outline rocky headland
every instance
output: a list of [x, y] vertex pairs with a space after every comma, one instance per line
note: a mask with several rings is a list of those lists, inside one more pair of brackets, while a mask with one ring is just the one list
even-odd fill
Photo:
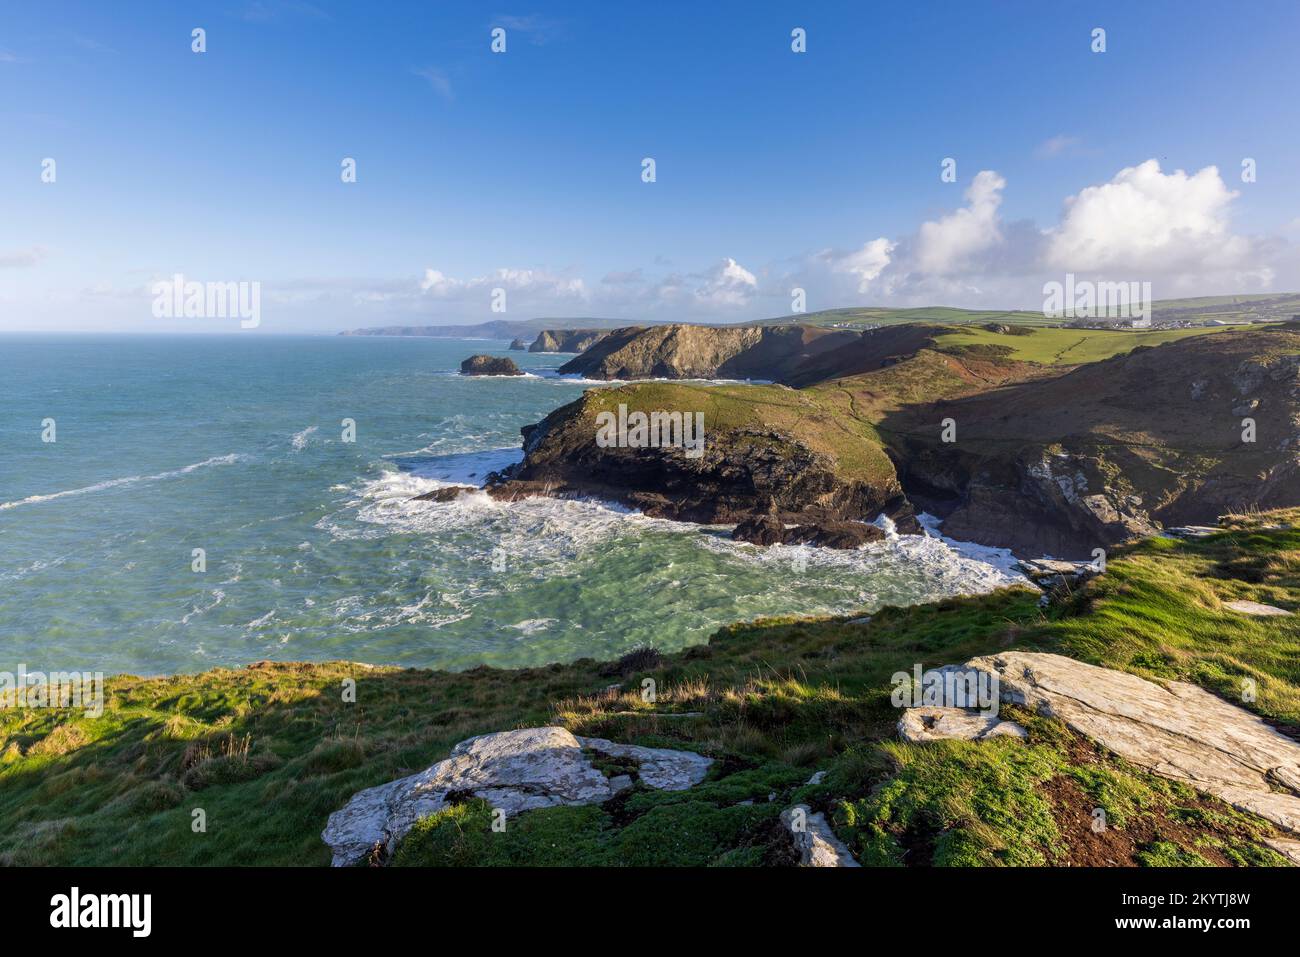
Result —
[[[681, 382], [636, 383], [591, 391], [523, 430], [523, 462], [489, 479], [490, 494], [505, 498], [539, 494], [609, 498], [660, 516], [707, 523], [747, 523], [739, 536], [752, 541], [805, 541], [852, 548], [871, 534], [842, 534], [847, 523], [862, 526], [884, 513], [906, 530], [921, 510], [943, 517], [945, 535], [1028, 554], [1080, 559], [1165, 526], [1210, 523], [1226, 512], [1300, 505], [1300, 328], [1284, 324], [1170, 338], [1155, 346], [1138, 346], [1122, 332], [1087, 332], [992, 325], [973, 332], [926, 325], [904, 325], [863, 332], [788, 326], [714, 328], [678, 325], [615, 330], [560, 370], [605, 379], [765, 378], [771, 383], [704, 386]], [[598, 416], [619, 409], [704, 415], [703, 453], [689, 457], [681, 447], [604, 446], [596, 441]], [[1082, 335], [1111, 353], [1087, 364], [1053, 361], [1054, 351]]]
[[528, 351], [535, 353], [580, 353], [588, 349], [610, 334], [610, 330], [594, 329], [554, 329], [556, 330], [542, 330], [528, 347]]

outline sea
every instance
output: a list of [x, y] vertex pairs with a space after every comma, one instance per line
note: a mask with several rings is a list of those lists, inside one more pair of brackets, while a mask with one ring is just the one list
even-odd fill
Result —
[[[488, 473], [520, 459], [520, 429], [602, 383], [557, 374], [569, 356], [508, 351], [506, 341], [340, 336], [279, 337], [248, 333], [225, 336], [0, 335], [0, 670], [75, 670], [152, 675], [241, 666], [259, 660], [333, 660], [451, 669], [534, 666], [586, 657], [606, 659], [646, 644], [667, 652], [702, 642], [722, 625], [771, 615], [868, 614], [881, 607], [984, 592], [1019, 579], [1009, 552], [946, 541], [933, 528], [922, 536], [895, 533], [856, 552], [757, 546], [730, 541], [728, 529], [654, 519], [609, 502], [536, 499], [504, 503], [477, 492], [447, 503], [416, 501], [419, 494], [451, 484], [481, 485]], [[461, 360], [475, 353], [511, 355], [527, 375], [471, 379], [457, 374]]]

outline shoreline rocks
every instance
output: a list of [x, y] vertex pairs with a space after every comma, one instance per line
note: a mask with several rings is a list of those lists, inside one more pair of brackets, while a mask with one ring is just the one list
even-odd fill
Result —
[[414, 501], [430, 501], [442, 503], [452, 501], [463, 494], [476, 492], [480, 490], [472, 486], [460, 485], [454, 485], [429, 491], [413, 497]]
[[876, 526], [864, 522], [828, 519], [790, 526], [774, 517], [765, 515], [750, 518], [738, 523], [731, 533], [732, 540], [743, 541], [762, 546], [778, 544], [793, 545], [804, 545], [837, 549], [855, 549], [886, 538], [886, 533]]
[[468, 376], [520, 376], [524, 375], [512, 359], [506, 357], [492, 356], [479, 354], [469, 357], [461, 363], [460, 374]]

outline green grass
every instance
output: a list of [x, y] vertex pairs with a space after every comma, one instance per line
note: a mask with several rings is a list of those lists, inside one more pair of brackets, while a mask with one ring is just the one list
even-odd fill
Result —
[[[849, 328], [863, 328], [919, 322], [936, 322], [955, 325], [978, 325], [989, 322], [1015, 325], [1054, 326], [1065, 321], [1046, 318], [1041, 311], [1021, 310], [975, 310], [938, 306], [909, 308], [869, 307], [847, 307], [786, 316], [761, 321], [760, 325], [796, 323]], [[1215, 320], [1249, 322], [1285, 320], [1300, 314], [1300, 295], [1290, 292], [1155, 301], [1151, 307], [1156, 323], [1173, 321], [1199, 323]]]
[[[1098, 361], [1129, 352], [1140, 346], [1154, 346], [1195, 336], [1227, 332], [1225, 327], [1186, 328], [1163, 330], [1103, 330], [1056, 328], [1034, 328], [1027, 334], [1010, 334], [992, 332], [977, 326], [960, 328], [943, 332], [936, 336], [938, 348], [948, 351], [995, 347], [1005, 350], [1002, 358], [1051, 365], [1077, 365]], [[1262, 327], [1234, 327], [1237, 331]]]
[[[1295, 619], [1251, 619], [1224, 610], [1222, 601], [1242, 597], [1300, 609], [1300, 530], [1268, 524], [1300, 522], [1296, 513], [1239, 517], [1225, 534], [1194, 542], [1153, 539], [1111, 557], [1107, 574], [1044, 616], [1034, 592], [1019, 589], [876, 613], [865, 626], [842, 618], [765, 620], [723, 628], [706, 644], [667, 656], [651, 671], [661, 692], [655, 705], [641, 701], [639, 673], [625, 676], [619, 694], [591, 660], [514, 672], [482, 668], [455, 674], [343, 664], [273, 664], [165, 678], [111, 677], [105, 714], [97, 719], [69, 710], [0, 709], [0, 861], [16, 864], [326, 864], [329, 855], [318, 837], [327, 816], [358, 790], [413, 772], [445, 756], [453, 743], [478, 733], [557, 722], [581, 734], [652, 746], [688, 748], [716, 758], [709, 780], [686, 792], [656, 792], [640, 786], [603, 807], [528, 812], [496, 834], [472, 801], [425, 822], [399, 849], [396, 863], [753, 865], [783, 861], [775, 814], [797, 800], [824, 811], [857, 853], [875, 864], [1061, 864], [1093, 851], [1080, 809], [1104, 808], [1113, 832], [1105, 851], [1123, 863], [1190, 862], [1276, 864], [1281, 860], [1261, 843], [1271, 826], [1096, 751], [1057, 722], [1020, 714], [1031, 740], [906, 746], [895, 740], [890, 676], [920, 663], [927, 668], [1013, 647], [1050, 650], [1154, 678], [1191, 680], [1280, 723], [1300, 727], [1300, 626]], [[1243, 678], [1255, 681], [1257, 699], [1241, 703]], [[355, 705], [340, 694], [345, 678], [358, 683]], [[195, 808], [207, 813], [206, 833], [191, 828]], [[829, 771], [821, 785], [803, 784], [816, 768]], [[663, 712], [701, 712], [699, 717], [663, 718]]]
[[873, 430], [858, 418], [842, 415], [815, 390], [797, 391], [774, 385], [741, 385], [703, 386], [666, 382], [651, 382], [589, 391], [583, 395], [584, 414], [592, 419], [601, 411], [616, 412], [619, 404], [627, 404], [629, 411], [658, 411], [703, 412], [705, 435], [742, 429], [773, 430], [793, 437], [814, 451], [828, 456], [858, 481], [875, 484], [892, 482], [894, 469]]

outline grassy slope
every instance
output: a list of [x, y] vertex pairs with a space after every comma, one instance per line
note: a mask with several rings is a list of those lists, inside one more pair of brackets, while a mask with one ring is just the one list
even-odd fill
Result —
[[[911, 308], [869, 307], [850, 307], [790, 315], [761, 321], [760, 325], [797, 323], [813, 325], [861, 328], [917, 322], [939, 322], [948, 324], [971, 325], [993, 322], [1016, 325], [1053, 326], [1065, 321], [1046, 317], [1038, 310], [973, 310], [936, 306]], [[1300, 314], [1300, 294], [1288, 293], [1262, 294], [1155, 301], [1152, 305], [1155, 322], [1176, 320], [1196, 323], [1214, 320], [1229, 321], [1279, 321]]]
[[[1005, 358], [1051, 365], [1075, 365], [1097, 361], [1130, 351], [1139, 346], [1153, 346], [1193, 336], [1227, 332], [1224, 327], [1159, 330], [1095, 330], [1056, 328], [1036, 328], [1019, 335], [998, 334], [979, 327], [954, 329], [937, 337], [941, 349], [960, 349], [975, 346], [1006, 348]], [[1260, 328], [1253, 326], [1236, 329]]]
[[893, 477], [893, 468], [871, 428], [858, 419], [838, 414], [835, 406], [827, 404], [819, 394], [766, 385], [700, 386], [667, 382], [648, 382], [608, 389], [589, 390], [584, 396], [585, 409], [592, 420], [599, 411], [615, 412], [620, 404], [627, 404], [630, 411], [660, 411], [703, 412], [706, 434], [742, 428], [772, 429], [795, 436], [812, 450], [831, 456], [844, 469], [862, 481], [885, 482]]
[[[485, 807], [472, 802], [425, 822], [399, 849], [397, 863], [535, 863], [768, 864], [785, 862], [775, 817], [796, 798], [823, 809], [865, 862], [888, 864], [1195, 863], [1281, 863], [1261, 842], [1269, 826], [1098, 752], [1055, 722], [1021, 714], [1032, 740], [907, 746], [894, 740], [888, 676], [919, 662], [928, 667], [1010, 647], [1046, 648], [1157, 678], [1179, 676], [1237, 699], [1240, 679], [1255, 679], [1259, 698], [1247, 706], [1285, 726], [1300, 727], [1300, 620], [1251, 619], [1224, 611], [1221, 600], [1244, 596], [1300, 610], [1300, 530], [1262, 528], [1260, 519], [1241, 519], [1239, 529], [1201, 542], [1148, 541], [1112, 559], [1106, 576], [1045, 618], [1026, 589], [878, 613], [867, 626], [840, 620], [768, 620], [731, 627], [650, 670], [662, 690], [656, 705], [640, 700], [641, 671], [625, 673], [619, 695], [600, 691], [613, 680], [588, 661], [517, 672], [482, 669], [456, 674], [351, 665], [273, 665], [160, 679], [110, 678], [108, 710], [99, 720], [64, 711], [0, 710], [0, 854], [7, 863], [325, 864], [328, 855], [317, 837], [327, 815], [357, 790], [424, 767], [463, 737], [486, 731], [558, 721], [581, 733], [705, 752], [719, 760], [708, 782], [687, 792], [661, 793], [639, 787], [606, 807], [533, 811], [493, 834]], [[1105, 808], [1111, 827], [1099, 836], [1089, 828], [1092, 807]], [[191, 810], [207, 811], [207, 833], [191, 832]], [[356, 678], [357, 703], [341, 701], [341, 681]], [[830, 772], [819, 786], [802, 785], [815, 767]], [[672, 711], [700, 711], [702, 718], [665, 718]], [[1300, 509], [1270, 521], [1300, 522]]]

